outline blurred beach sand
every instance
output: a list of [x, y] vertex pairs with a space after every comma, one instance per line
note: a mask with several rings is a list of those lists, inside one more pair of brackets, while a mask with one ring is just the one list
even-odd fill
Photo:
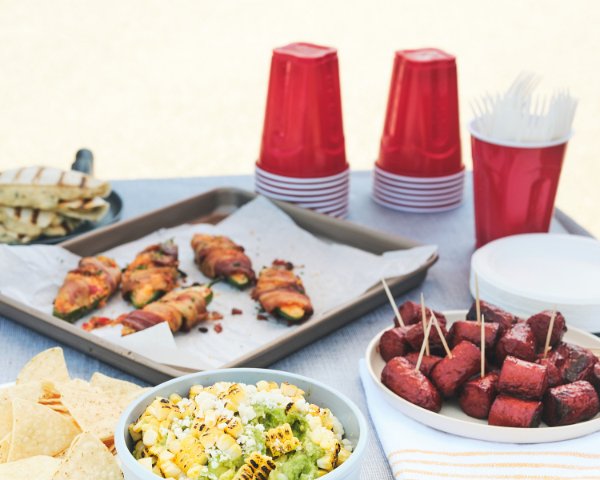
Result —
[[484, 92], [504, 90], [522, 69], [542, 74], [545, 88], [568, 87], [580, 102], [563, 172], [557, 205], [595, 234], [600, 237], [600, 162], [597, 157], [600, 150], [600, 2], [587, 0], [570, 3], [559, 0], [535, 1], [360, 1], [268, 1], [122, 0], [86, 1], [76, 0], [35, 1], [0, 0], [0, 169], [35, 164], [68, 167], [77, 148], [90, 147], [97, 160], [96, 175], [110, 179], [251, 173], [259, 148], [272, 48], [294, 41], [309, 41], [339, 48], [347, 156], [353, 169], [370, 169], [378, 151], [395, 49], [437, 46], [458, 56], [464, 160], [470, 166], [470, 148], [466, 125], [471, 116], [470, 101]]

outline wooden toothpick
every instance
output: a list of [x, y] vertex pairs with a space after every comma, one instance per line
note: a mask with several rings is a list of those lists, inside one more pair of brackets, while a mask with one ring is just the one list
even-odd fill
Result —
[[438, 320], [436, 316], [432, 313], [431, 317], [430, 322], [433, 321], [435, 325], [436, 329], [441, 340], [444, 348], [448, 357], [451, 359], [453, 358], [453, 355], [447, 343], [442, 331]]
[[417, 371], [419, 371], [425, 351], [432, 324], [432, 320], [430, 320], [427, 325], [426, 329], [424, 331], [424, 337], [419, 354], [419, 355], [415, 369]]
[[485, 320], [482, 314], [480, 318], [481, 328], [481, 348], [480, 346], [481, 354], [481, 378], [484, 378], [485, 374]]
[[477, 273], [474, 273], [475, 295], [476, 295], [475, 299], [476, 305], [476, 315], [478, 324], [481, 320], [481, 310], [480, 301], [479, 286], [478, 277]]
[[392, 294], [385, 280], [382, 277], [381, 281], [389, 301], [391, 305], [395, 315], [401, 327], [405, 327], [405, 325]]
[[547, 332], [545, 344], [543, 352], [543, 358], [546, 358], [547, 354], [550, 349], [550, 345], [551, 337], [555, 320], [556, 315], [557, 313], [556, 308], [555, 308], [552, 314], [549, 324], [548, 332]]
[[[421, 292], [421, 311], [422, 319], [423, 331], [425, 331], [426, 325], [427, 324], [426, 317], [426, 311], [423, 292], [422, 294]], [[427, 355], [429, 356], [430, 354], [430, 349], [428, 336], [426, 336], [425, 338], [424, 336], [425, 344], [425, 350]]]

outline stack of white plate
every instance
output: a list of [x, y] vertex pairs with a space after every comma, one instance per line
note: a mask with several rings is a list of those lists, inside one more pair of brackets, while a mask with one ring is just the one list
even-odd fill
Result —
[[257, 166], [255, 173], [255, 184], [256, 192], [272, 199], [286, 201], [318, 212], [336, 217], [343, 218], [348, 215], [349, 191], [349, 169], [333, 176], [313, 178], [300, 178], [283, 176], [264, 171]]
[[376, 165], [374, 171], [373, 198], [380, 205], [399, 211], [423, 213], [428, 212], [439, 212], [457, 208], [462, 203], [464, 186], [464, 168], [456, 174], [440, 177], [415, 177], [403, 176], [391, 173], [380, 168]]
[[470, 282], [471, 293], [475, 296], [474, 275], [478, 276], [480, 298], [519, 316], [526, 317], [543, 310], [551, 310], [556, 309], [564, 315], [568, 324], [592, 332], [600, 332], [600, 242], [591, 238], [571, 235], [553, 234], [525, 234], [508, 237], [493, 241], [476, 251], [472, 256]]

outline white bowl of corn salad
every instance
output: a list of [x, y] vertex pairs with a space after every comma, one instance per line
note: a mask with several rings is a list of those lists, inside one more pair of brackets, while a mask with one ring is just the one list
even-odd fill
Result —
[[115, 443], [126, 480], [156, 480], [162, 478], [173, 480], [309, 480], [320, 478], [331, 480], [358, 480], [367, 443], [367, 426], [363, 415], [350, 400], [321, 383], [299, 375], [274, 370], [239, 368], [195, 373], [172, 380], [155, 387], [128, 407], [121, 417], [115, 436]]

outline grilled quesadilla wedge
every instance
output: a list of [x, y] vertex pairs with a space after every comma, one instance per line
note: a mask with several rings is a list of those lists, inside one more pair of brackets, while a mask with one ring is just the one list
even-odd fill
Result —
[[16, 207], [4, 207], [0, 206], [0, 221], [6, 229], [15, 233], [29, 237], [34, 239], [42, 235], [51, 236], [60, 236], [65, 235], [71, 232], [81, 224], [80, 220], [70, 218], [66, 218], [54, 212], [36, 209]]
[[141, 308], [148, 304], [157, 300], [177, 286], [179, 275], [178, 247], [172, 240], [150, 246], [137, 255], [133, 262], [128, 265], [123, 274], [122, 291], [123, 298], [130, 302], [137, 308]]
[[75, 219], [91, 221], [95, 222], [100, 220], [108, 213], [110, 206], [108, 202], [102, 198], [98, 197], [95, 197], [91, 199], [84, 199], [66, 200], [59, 202], [59, 203], [55, 211], [65, 217]]
[[143, 330], [163, 322], [167, 322], [172, 332], [186, 332], [193, 328], [207, 318], [207, 306], [213, 295], [209, 286], [196, 285], [191, 287], [169, 292], [159, 300], [146, 305], [143, 309], [134, 311], [123, 315], [117, 319], [116, 323], [123, 324], [123, 335]]
[[106, 197], [111, 191], [109, 183], [98, 180], [88, 175], [75, 171], [64, 171], [56, 168], [35, 166], [8, 170], [0, 172], [0, 205], [28, 207], [49, 210], [55, 210], [62, 200], [89, 199], [96, 197]]
[[223, 236], [216, 236], [204, 234], [195, 234], [192, 239], [191, 244], [195, 254], [195, 261], [203, 274], [210, 278], [223, 278], [232, 285], [240, 289], [244, 289], [254, 283], [256, 277], [252, 267], [251, 261], [248, 256], [244, 253], [244, 248], [237, 244], [227, 237]]
[[15, 244], [25, 244], [30, 242], [35, 239], [24, 234], [20, 234], [8, 229], [0, 222], [0, 243]]
[[108, 299], [117, 289], [121, 279], [121, 272], [114, 260], [104, 256], [86, 257], [81, 259], [76, 269], [69, 271], [54, 301], [53, 314], [62, 319], [73, 322], [91, 311], [104, 305]]
[[301, 279], [293, 273], [293, 267], [291, 263], [275, 259], [271, 267], [266, 267], [260, 272], [256, 287], [252, 293], [252, 298], [258, 301], [266, 312], [287, 320], [295, 322], [303, 321], [312, 315], [313, 308], [309, 298], [306, 294]]

